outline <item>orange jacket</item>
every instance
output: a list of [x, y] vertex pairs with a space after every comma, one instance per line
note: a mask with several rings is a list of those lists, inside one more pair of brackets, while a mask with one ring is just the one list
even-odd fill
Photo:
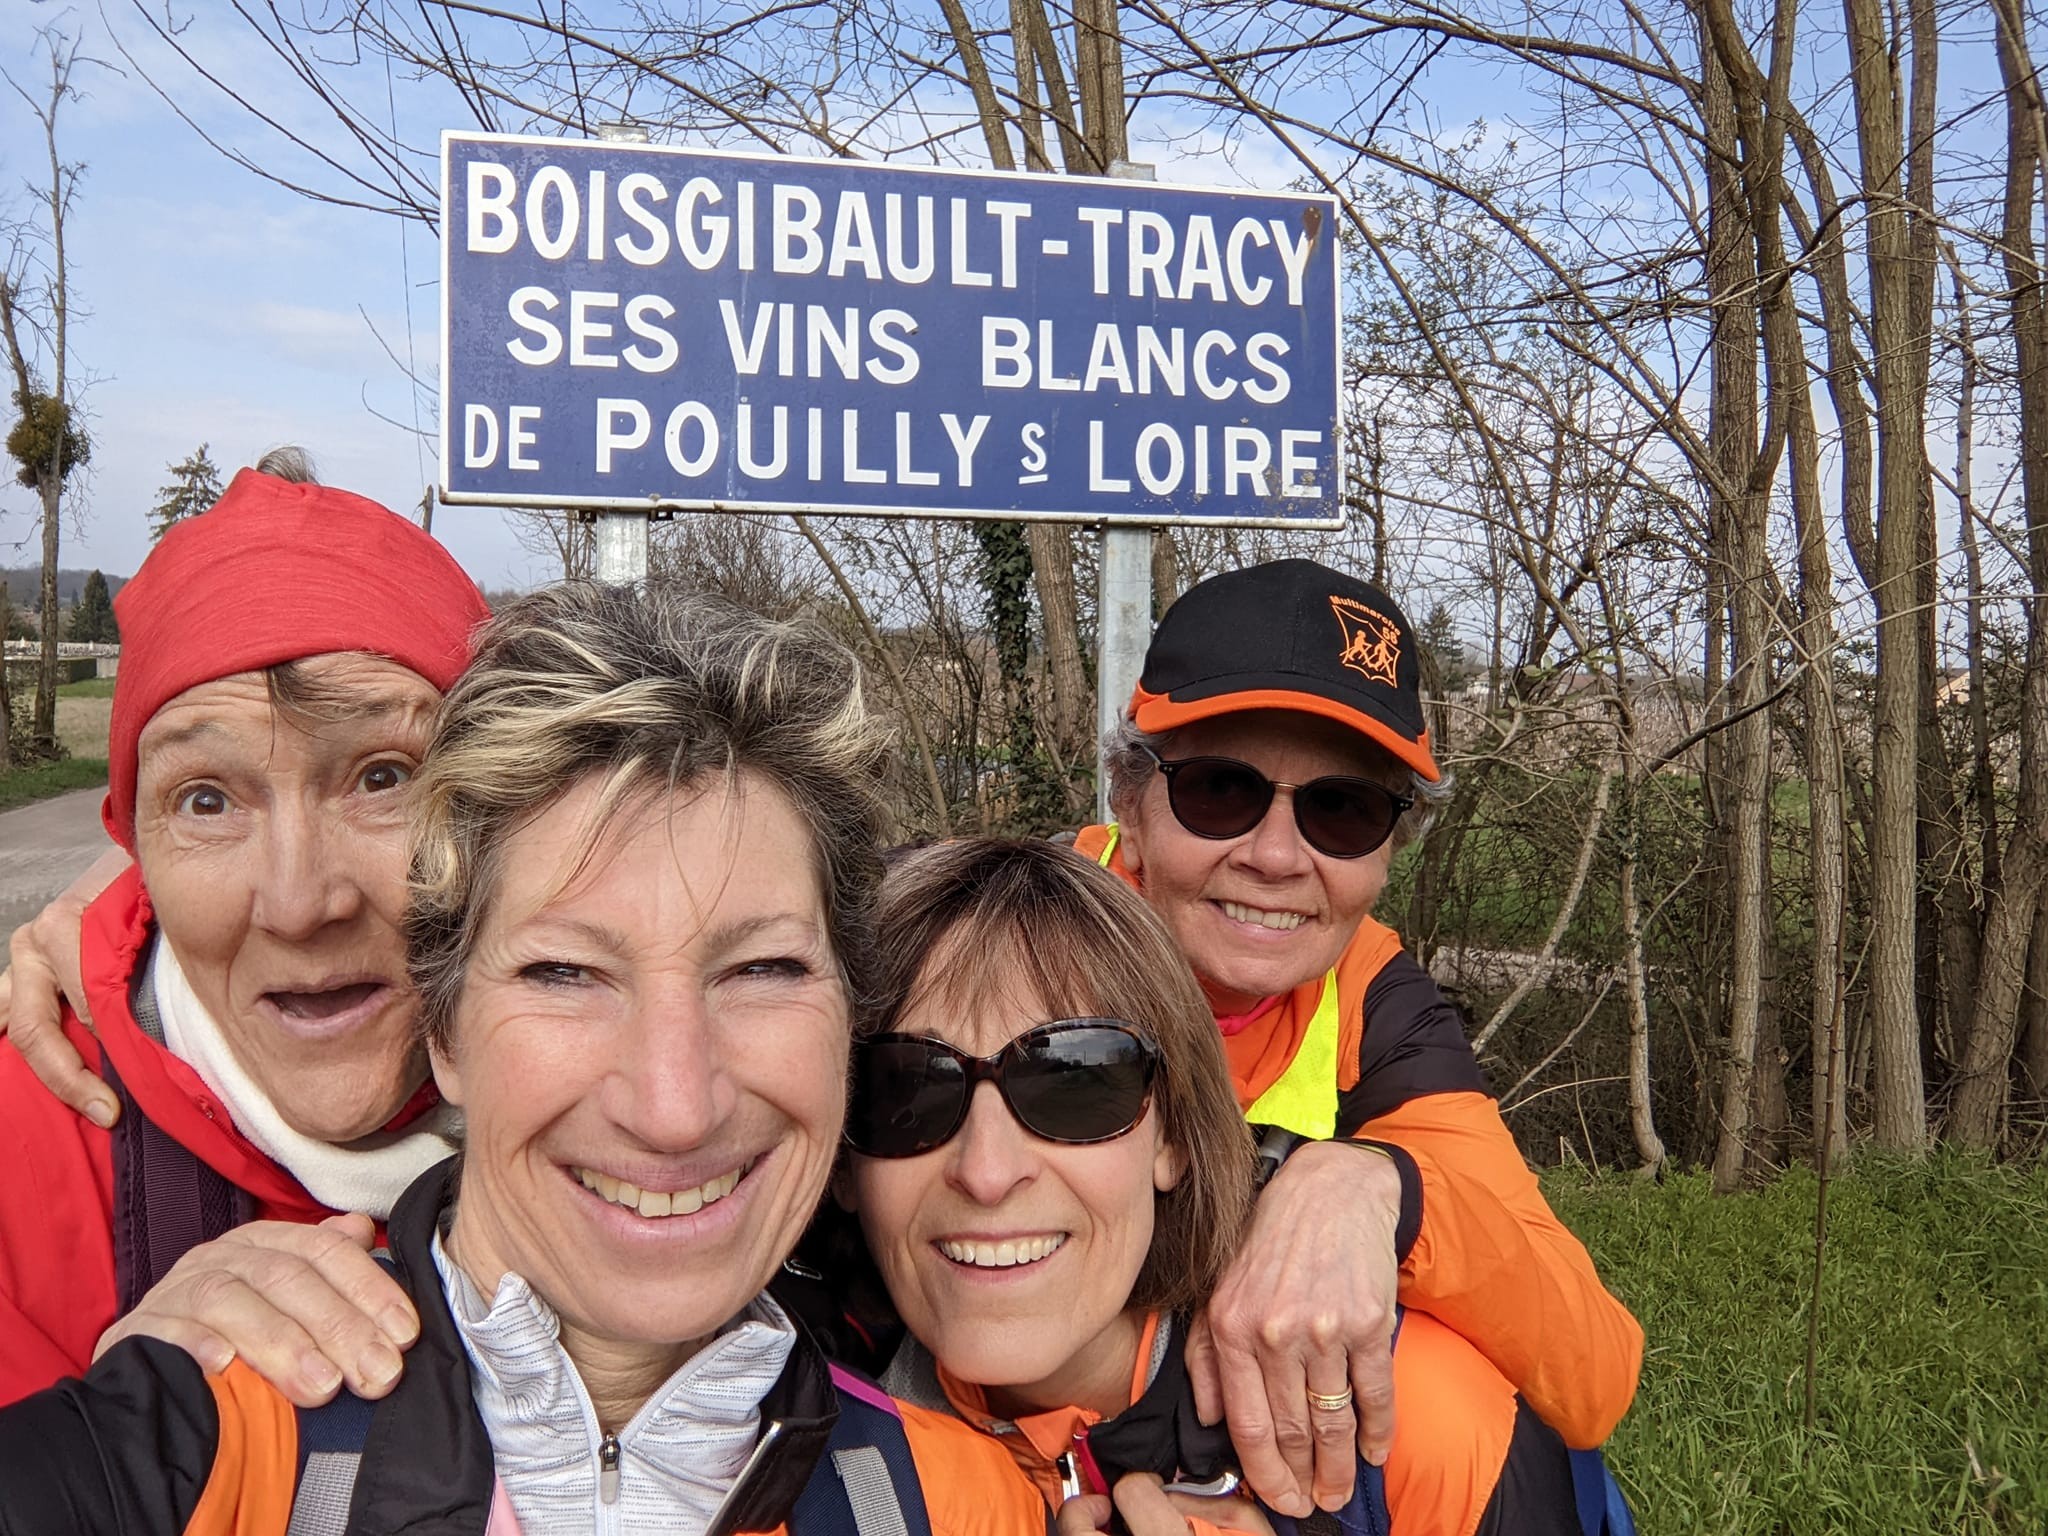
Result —
[[[1394, 1536], [1471, 1536], [1487, 1513], [1515, 1438], [1517, 1409], [1514, 1390], [1468, 1341], [1425, 1313], [1409, 1312], [1402, 1321], [1393, 1356], [1397, 1412], [1394, 1438], [1384, 1472], [1385, 1495]], [[1002, 1444], [1055, 1511], [1063, 1501], [1060, 1459], [1102, 1416], [1073, 1406], [1003, 1421], [989, 1410], [984, 1391], [935, 1367], [937, 1382], [958, 1414]], [[1500, 1509], [1495, 1524], [1508, 1531], [1556, 1530], [1569, 1509], [1521, 1509], [1511, 1504]], [[1159, 1318], [1148, 1321], [1137, 1350], [1131, 1401], [1145, 1396]], [[1191, 1536], [1212, 1536], [1216, 1523], [1190, 1517]]]
[[[1389, 928], [1367, 917], [1337, 962], [1340, 1023], [1337, 1134], [1384, 1144], [1404, 1167], [1399, 1301], [1438, 1318], [1472, 1342], [1570, 1447], [1591, 1448], [1605, 1440], [1632, 1401], [1641, 1364], [1643, 1333], [1635, 1318], [1602, 1285], [1584, 1248], [1553, 1214], [1483, 1083], [1458, 1014]], [[1322, 994], [1324, 979], [1315, 977], [1276, 999], [1224, 1042], [1241, 1106], [1249, 1107], [1281, 1076], [1299, 1048]], [[1094, 825], [1080, 832], [1075, 851], [1098, 861], [1109, 844], [1109, 828]], [[1138, 888], [1118, 852], [1107, 867]]]

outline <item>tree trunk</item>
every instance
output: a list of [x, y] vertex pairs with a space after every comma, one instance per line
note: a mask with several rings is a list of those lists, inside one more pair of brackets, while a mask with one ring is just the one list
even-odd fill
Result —
[[1639, 904], [1636, 891], [1636, 853], [1634, 823], [1635, 785], [1625, 786], [1629, 819], [1619, 877], [1619, 904], [1623, 928], [1625, 981], [1629, 1020], [1628, 1101], [1631, 1131], [1644, 1173], [1656, 1174], [1667, 1161], [1667, 1152], [1655, 1126], [1651, 1064], [1650, 1023]]
[[1095, 163], [1094, 174], [1106, 174], [1115, 163], [1128, 158], [1124, 71], [1116, 0], [1075, 0], [1073, 7], [1076, 67], [1085, 137]]
[[1063, 761], [1077, 764], [1084, 757], [1093, 725], [1093, 702], [1081, 649], [1075, 576], [1076, 555], [1071, 528], [1064, 524], [1037, 522], [1027, 525], [1033, 574], [1045, 631], [1046, 659], [1052, 696], [1054, 733]]
[[1799, 560], [1801, 698], [1805, 720], [1804, 764], [1809, 797], [1808, 832], [1809, 886], [1813, 917], [1813, 952], [1810, 959], [1811, 1123], [1816, 1166], [1833, 1166], [1846, 1150], [1843, 1006], [1844, 938], [1847, 892], [1843, 754], [1833, 676], [1835, 632], [1832, 564], [1822, 503], [1817, 433], [1807, 387], [1803, 341], [1787, 277], [1766, 301], [1766, 346], [1775, 390], [1781, 391], [1788, 413], [1787, 447]]
[[60, 618], [58, 604], [61, 480], [51, 474], [39, 477], [38, 490], [42, 509], [40, 602], [41, 606], [40, 654], [31, 725], [33, 751], [39, 756], [53, 759], [59, 750], [55, 724]]
[[2037, 1109], [2048, 1109], [2048, 904], [2037, 905], [2034, 931], [2030, 941], [2026, 989], [2022, 1010], [2024, 1033], [2020, 1055], [2022, 1079], [2026, 1093]]
[[11, 598], [3, 580], [0, 580], [0, 772], [5, 772], [13, 768], [12, 751], [12, 703], [4, 651], [12, 615]]
[[1010, 17], [1019, 127], [1025, 147], [1025, 171], [1045, 173], [1054, 169], [1045, 147], [1044, 114], [1038, 83], [1035, 27], [1030, 0], [1011, 0]]
[[1745, 57], [1729, 61], [1710, 14], [1701, 18], [1701, 79], [1709, 210], [1707, 279], [1713, 315], [1709, 441], [1709, 517], [1713, 558], [1723, 572], [1729, 599], [1729, 724], [1726, 737], [1726, 886], [1729, 921], [1728, 1025], [1720, 1076], [1719, 1132], [1713, 1166], [1713, 1187], [1724, 1193], [1739, 1187], [1745, 1171], [1754, 1113], [1764, 958], [1770, 733], [1766, 675], [1768, 644], [1765, 532], [1768, 478], [1759, 484], [1756, 251], [1747, 190], [1738, 173], [1740, 120], [1756, 111], [1753, 84], [1730, 75], [1729, 62], [1755, 70]]
[[[1872, 591], [1877, 620], [1877, 674], [1872, 746], [1874, 813], [1870, 856], [1872, 893], [1868, 965], [1873, 1055], [1873, 1132], [1878, 1145], [1918, 1153], [1926, 1144], [1925, 1082], [1915, 1001], [1915, 919], [1922, 627], [1915, 600], [1925, 544], [1925, 388], [1931, 335], [1917, 312], [1912, 268], [1918, 221], [1909, 221], [1900, 173], [1909, 140], [1894, 76], [1886, 7], [1881, 0], [1844, 0], [1863, 194], [1869, 201], [1865, 224], [1878, 439], [1877, 581]], [[1924, 87], [1931, 88], [1936, 63], [1930, 0], [1912, 0], [1914, 140], [1931, 139], [1932, 122], [1919, 117]]]
[[2038, 936], [2042, 881], [2048, 870], [2048, 750], [2048, 602], [2040, 594], [2048, 590], [2048, 406], [2048, 312], [2034, 231], [2036, 183], [2041, 167], [2044, 114], [2017, 0], [1997, 0], [1997, 48], [2007, 107], [2007, 157], [2002, 248], [2017, 351], [2022, 482], [2031, 584], [2021, 721], [2018, 814], [1986, 928], [1980, 984], [1951, 1103], [1947, 1134], [1962, 1145], [1995, 1149], [2008, 1098], [2011, 1060], [2021, 1021], [2022, 970], [2031, 935]]
[[1861, 381], [1869, 369], [1856, 340], [1860, 318], [1848, 283], [1844, 215], [1834, 189], [1826, 151], [1804, 122], [1794, 116], [1786, 124], [1813, 193], [1817, 226], [1801, 219], [1798, 204], [1787, 197], [1787, 211], [1793, 216], [1803, 242], [1811, 248], [1811, 269], [1821, 297], [1821, 322], [1826, 341], [1826, 376], [1832, 412], [1838, 425], [1837, 456], [1839, 469], [1841, 526], [1856, 569], [1867, 587], [1877, 582], [1877, 560], [1872, 508], [1874, 451], [1871, 420]]
[[[1804, 720], [1804, 766], [1809, 796], [1808, 833], [1809, 887], [1813, 917], [1813, 951], [1810, 958], [1811, 1126], [1816, 1166], [1832, 1166], [1846, 1148], [1842, 1005], [1847, 888], [1843, 756], [1833, 672], [1836, 642], [1832, 560], [1822, 499], [1818, 435], [1812, 406], [1806, 350], [1780, 224], [1781, 202], [1764, 189], [1755, 204], [1768, 387], [1784, 421], [1787, 467], [1799, 556], [1797, 657]], [[1770, 81], [1770, 106], [1776, 121], [1786, 116], [1781, 76], [1775, 66]]]
[[1762, 1181], [1787, 1166], [1791, 1129], [1791, 1112], [1786, 1086], [1787, 1053], [1783, 1045], [1775, 949], [1767, 945], [1768, 964], [1759, 1011], [1757, 1060], [1753, 1080], [1754, 1125], [1748, 1153], [1749, 1176]]
[[1983, 569], [1973, 489], [1975, 400], [1979, 369], [1969, 291], [1952, 243], [1943, 244], [1954, 282], [1958, 348], [1961, 358], [1956, 424], [1956, 483], [1958, 540], [1964, 559], [1966, 587], [1965, 616], [1969, 699], [1967, 705], [1971, 743], [1970, 795], [1978, 826], [1979, 879], [1985, 892], [1995, 891], [2000, 883], [2000, 831], [1984, 653]]
[[[1032, 522], [1025, 528], [1034, 586], [1045, 631], [1045, 652], [1052, 707], [1051, 733], [1060, 762], [1074, 764], [1083, 756], [1092, 728], [1093, 703], [1080, 646], [1073, 537], [1065, 525]], [[1071, 171], [1071, 106], [1040, 0], [1012, 0], [1011, 25], [1027, 163], [1048, 169], [1038, 111], [1037, 78], [1044, 78]], [[1016, 169], [1004, 111], [962, 0], [940, 1], [967, 79], [993, 167], [1006, 171]], [[1070, 778], [1064, 789], [1071, 800], [1078, 790]]]
[[1181, 593], [1179, 556], [1173, 528], [1168, 525], [1154, 528], [1151, 558], [1154, 618], [1161, 617]]

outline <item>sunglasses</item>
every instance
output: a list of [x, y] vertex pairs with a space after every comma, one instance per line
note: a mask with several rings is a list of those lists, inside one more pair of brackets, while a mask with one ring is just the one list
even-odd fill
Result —
[[844, 1140], [857, 1152], [873, 1158], [907, 1158], [933, 1150], [954, 1137], [966, 1119], [976, 1086], [991, 1080], [1016, 1121], [1030, 1134], [1050, 1142], [1078, 1145], [1105, 1142], [1129, 1133], [1144, 1115], [1157, 1065], [1157, 1047], [1130, 1025], [1116, 1020], [1086, 1018], [1054, 1021], [1024, 1032], [995, 1054], [978, 1058], [932, 1037], [886, 1032], [855, 1043], [852, 1061], [850, 1107]]
[[1170, 761], [1147, 749], [1167, 781], [1168, 802], [1176, 820], [1188, 831], [1205, 839], [1226, 840], [1247, 834], [1265, 818], [1278, 788], [1292, 789], [1294, 820], [1303, 838], [1316, 850], [1332, 858], [1353, 859], [1371, 853], [1385, 842], [1414, 801], [1363, 777], [1332, 775], [1297, 785], [1271, 780], [1250, 764], [1224, 757], [1196, 757]]

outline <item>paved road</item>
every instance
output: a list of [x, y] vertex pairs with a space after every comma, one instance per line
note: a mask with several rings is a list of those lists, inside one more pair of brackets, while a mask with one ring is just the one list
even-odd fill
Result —
[[5, 966], [5, 937], [64, 887], [110, 845], [98, 813], [106, 791], [93, 787], [0, 813], [0, 966]]

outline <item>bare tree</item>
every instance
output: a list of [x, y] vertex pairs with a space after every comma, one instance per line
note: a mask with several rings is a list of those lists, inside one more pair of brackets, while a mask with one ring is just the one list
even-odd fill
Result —
[[53, 757], [58, 749], [55, 725], [59, 628], [57, 591], [63, 494], [70, 477], [90, 460], [90, 442], [80, 419], [69, 350], [70, 291], [65, 227], [84, 167], [60, 158], [57, 121], [64, 104], [77, 95], [72, 79], [81, 60], [76, 41], [51, 28], [38, 34], [48, 67], [48, 83], [33, 93], [9, 76], [4, 76], [41, 125], [48, 180], [32, 186], [36, 209], [16, 226], [0, 277], [0, 344], [4, 344], [17, 420], [5, 443], [20, 483], [35, 493], [41, 534], [41, 652], [31, 720], [32, 750]]
[[[1928, 480], [1924, 450], [1934, 238], [1931, 192], [1937, 38], [1933, 0], [1909, 0], [1903, 35], [1894, 36], [1891, 11], [1879, 0], [1844, 0], [1862, 186], [1871, 200], [1865, 222], [1878, 453], [1877, 509], [1877, 686], [1873, 725], [1871, 1008], [1875, 1060], [1873, 1133], [1880, 1146], [1916, 1151], [1926, 1143], [1927, 1111], [1914, 978], [1922, 632], [1929, 619], [1919, 603], [1921, 566], [1927, 541]], [[1910, 77], [1901, 91], [1899, 54], [1910, 59]]]
[[1967, 1145], [1991, 1150], [1996, 1145], [2006, 1105], [2013, 1054], [2021, 1022], [2021, 988], [2048, 863], [2048, 637], [2048, 504], [2048, 314], [2036, 226], [2038, 181], [2048, 170], [2048, 122], [2018, 0], [1995, 0], [1998, 60], [2005, 90], [2006, 150], [2001, 253], [2016, 352], [2020, 431], [2020, 468], [2032, 594], [2027, 603], [2027, 663], [2019, 741], [2019, 803], [2010, 846], [1999, 863], [2004, 877], [1992, 896], [1983, 945], [1984, 960], [1948, 1123], [1949, 1135]]

